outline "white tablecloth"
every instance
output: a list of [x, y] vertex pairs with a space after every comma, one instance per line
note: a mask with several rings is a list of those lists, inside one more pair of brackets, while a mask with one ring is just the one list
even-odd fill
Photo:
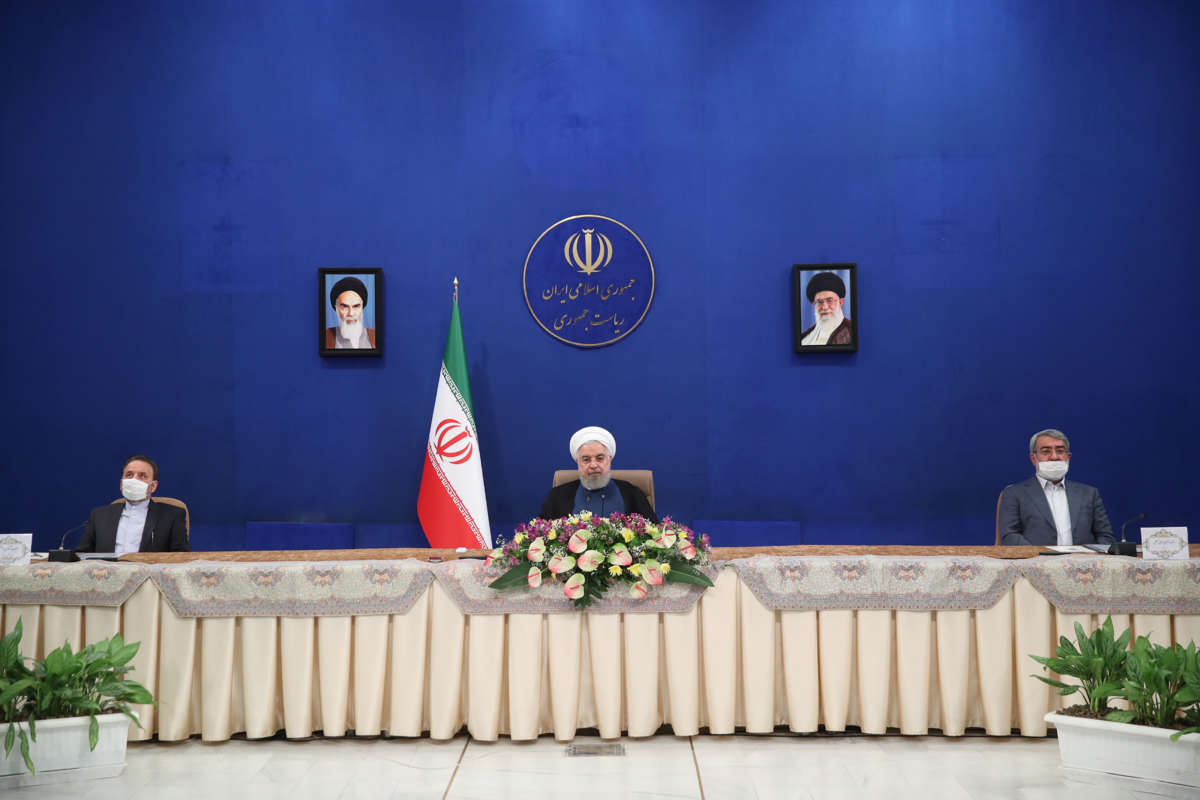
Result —
[[[603, 737], [652, 735], [664, 724], [677, 734], [773, 731], [779, 725], [799, 733], [859, 726], [863, 732], [961, 735], [966, 728], [981, 728], [991, 735], [1045, 736], [1044, 712], [1076, 700], [1060, 697], [1029, 675], [1041, 669], [1026, 654], [1050, 654], [1059, 635], [1072, 635], [1075, 620], [1091, 630], [1103, 617], [1061, 614], [1025, 577], [1016, 579], [991, 608], [971, 610], [772, 610], [763, 605], [733, 568], [725, 568], [691, 611], [671, 613], [560, 613], [464, 614], [439, 582], [428, 583], [405, 613], [334, 616], [179, 617], [154, 582], [147, 579], [117, 606], [9, 603], [2, 607], [4, 631], [24, 619], [23, 653], [39, 656], [66, 640], [76, 647], [117, 633], [142, 644], [132, 676], [153, 691], [159, 706], [141, 709], [144, 729], [131, 728], [130, 739], [180, 740], [196, 733], [214, 742], [243, 731], [249, 738], [268, 737], [283, 729], [289, 737], [390, 734], [448, 739], [464, 727], [477, 739], [532, 739], [545, 732], [569, 741], [580, 728], [597, 728]], [[1200, 615], [1128, 614], [1113, 617], [1117, 625], [1162, 643], [1200, 639]]]

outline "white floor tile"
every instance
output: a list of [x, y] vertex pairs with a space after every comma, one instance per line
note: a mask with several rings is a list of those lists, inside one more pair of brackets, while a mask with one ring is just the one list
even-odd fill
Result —
[[[1061, 768], [1055, 740], [977, 737], [741, 736], [622, 738], [623, 756], [567, 756], [567, 746], [545, 736], [533, 742], [473, 742], [464, 736], [446, 743], [423, 739], [317, 739], [300, 742], [273, 740], [204, 744], [196, 740], [168, 744], [136, 743], [128, 747], [126, 772], [117, 778], [6, 791], [4, 800], [37, 800], [70, 797], [80, 800], [346, 800], [489, 800], [561, 796], [579, 800], [630, 798], [637, 800], [868, 800], [1059, 800], [1068, 796], [1097, 800], [1191, 800], [1199, 795], [1189, 788]], [[578, 737], [577, 744], [600, 743], [593, 737]]]

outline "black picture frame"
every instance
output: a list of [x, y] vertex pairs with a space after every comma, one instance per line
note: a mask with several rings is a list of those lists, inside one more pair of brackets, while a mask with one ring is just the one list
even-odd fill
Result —
[[[791, 292], [794, 323], [794, 350], [799, 354], [857, 352], [859, 343], [857, 325], [858, 319], [857, 308], [858, 300], [857, 263], [819, 263], [815, 264], [794, 264], [792, 271]], [[809, 283], [820, 274], [820, 285], [828, 288], [818, 288], [815, 294], [832, 291], [836, 295], [840, 286], [844, 293], [840, 307], [844, 320], [828, 337], [827, 341], [821, 344], [803, 343], [815, 326], [817, 311], [808, 296]], [[836, 299], [817, 297], [818, 302]]]
[[[382, 357], [384, 339], [383, 312], [383, 270], [379, 268], [339, 267], [320, 267], [318, 271], [318, 334], [319, 354], [324, 357]], [[361, 340], [374, 346], [367, 347], [339, 347], [339, 316], [331, 293], [335, 286], [344, 279], [358, 280], [367, 295], [361, 311], [363, 332]], [[347, 290], [345, 286], [339, 296]]]

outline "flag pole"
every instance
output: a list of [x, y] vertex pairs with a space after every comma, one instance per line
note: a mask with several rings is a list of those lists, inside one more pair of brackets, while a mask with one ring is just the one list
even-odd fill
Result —
[[459, 282], [457, 276], [453, 280], [453, 284], [454, 288], [453, 291], [453, 302], [456, 303], [458, 302], [458, 286]]

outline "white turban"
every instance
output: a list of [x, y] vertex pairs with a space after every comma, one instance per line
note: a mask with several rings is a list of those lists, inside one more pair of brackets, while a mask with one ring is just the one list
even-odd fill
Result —
[[597, 426], [587, 426], [574, 433], [570, 440], [570, 452], [573, 460], [578, 460], [578, 451], [585, 444], [593, 441], [602, 444], [607, 449], [610, 460], [615, 457], [615, 439], [609, 431]]

